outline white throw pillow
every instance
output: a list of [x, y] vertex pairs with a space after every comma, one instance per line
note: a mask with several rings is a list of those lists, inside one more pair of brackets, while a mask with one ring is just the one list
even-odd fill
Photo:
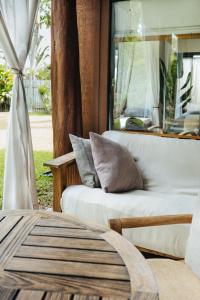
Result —
[[190, 233], [186, 249], [186, 252], [185, 261], [187, 264], [192, 270], [199, 278], [200, 280], [200, 208], [195, 214], [194, 214], [191, 226]]

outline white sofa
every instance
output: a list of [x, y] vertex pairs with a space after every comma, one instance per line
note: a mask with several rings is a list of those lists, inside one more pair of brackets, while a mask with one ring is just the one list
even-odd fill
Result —
[[[107, 131], [102, 136], [119, 143], [127, 148], [134, 156], [145, 180], [145, 190], [139, 190], [122, 193], [106, 193], [100, 189], [94, 189], [81, 185], [72, 185], [67, 187], [62, 194], [61, 205], [63, 212], [87, 222], [93, 222], [104, 226], [108, 226], [108, 220], [121, 217], [148, 216], [193, 213], [196, 209], [200, 202], [200, 141], [196, 140], [186, 139], [167, 138], [150, 135], [134, 134], [116, 131]], [[190, 224], [182, 224], [180, 225], [169, 225], [158, 227], [154, 227], [131, 229], [124, 230], [123, 233], [127, 238], [137, 246], [168, 254], [177, 257], [184, 257], [186, 241], [188, 237]]]

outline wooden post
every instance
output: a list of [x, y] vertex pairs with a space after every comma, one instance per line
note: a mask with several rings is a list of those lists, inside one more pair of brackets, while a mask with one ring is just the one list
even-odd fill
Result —
[[109, 15], [110, 1], [106, 0], [77, 0], [77, 15], [78, 23], [79, 41], [80, 61], [82, 100], [83, 135], [87, 138], [89, 131], [100, 132], [100, 133], [106, 130], [107, 120], [107, 106], [108, 74], [109, 31]]
[[[109, 39], [109, 17], [110, 1], [106, 0], [52, 0], [52, 110], [54, 141], [54, 157], [70, 152], [71, 148], [68, 137], [69, 132], [79, 135], [83, 134], [84, 137], [88, 137], [89, 130], [101, 133], [106, 130], [107, 120], [107, 107], [108, 73]], [[79, 53], [80, 55], [80, 68], [79, 65]]]
[[108, 119], [108, 101], [109, 97], [108, 93], [109, 77], [109, 55], [110, 43], [109, 45], [110, 39], [109, 41], [110, 33], [110, 11], [111, 1], [105, 0], [101, 0], [101, 13], [100, 40], [100, 64], [99, 62], [100, 67], [99, 90], [99, 133], [103, 133], [107, 129]]
[[54, 157], [62, 155], [71, 151], [71, 146], [69, 140], [68, 134], [73, 133], [78, 135], [82, 135], [82, 111], [80, 78], [78, 34], [77, 26], [76, 5], [76, 1], [72, 0], [52, 0], [52, 77], [52, 116], [54, 139]]

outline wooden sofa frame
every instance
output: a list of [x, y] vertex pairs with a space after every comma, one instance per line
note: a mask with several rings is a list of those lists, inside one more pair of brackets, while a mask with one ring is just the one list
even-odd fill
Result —
[[[135, 228], [145, 227], [156, 226], [168, 225], [181, 224], [191, 224], [193, 215], [191, 214], [181, 214], [179, 215], [168, 215], [156, 216], [138, 217], [126, 218], [110, 219], [109, 222], [110, 228], [115, 231], [122, 235], [122, 229]], [[140, 247], [136, 246], [141, 252], [148, 253], [158, 256], [161, 256], [177, 260], [184, 259], [182, 258], [170, 255], [156, 251]]]
[[61, 212], [60, 202], [63, 190], [69, 185], [72, 185], [81, 184], [81, 181], [73, 152], [67, 154], [54, 159], [44, 163], [44, 166], [46, 166], [50, 168], [53, 174], [53, 210], [57, 212]]
[[[81, 181], [76, 163], [74, 153], [72, 152], [62, 156], [44, 163], [44, 165], [50, 168], [53, 174], [53, 210], [57, 212], [61, 212], [60, 202], [64, 189], [69, 185], [74, 185], [81, 184]], [[122, 229], [129, 228], [143, 227], [152, 226], [166, 225], [191, 223], [192, 215], [188, 214], [182, 215], [161, 216], [149, 217], [140, 217], [130, 218], [112, 219], [109, 221], [111, 229], [116, 231], [122, 235]], [[142, 252], [162, 256], [174, 259], [181, 259], [183, 258], [173, 256], [155, 251], [139, 247], [136, 247]]]

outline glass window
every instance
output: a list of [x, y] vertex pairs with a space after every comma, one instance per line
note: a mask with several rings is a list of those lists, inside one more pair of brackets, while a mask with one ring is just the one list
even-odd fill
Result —
[[119, 129], [141, 131], [158, 131], [166, 133], [170, 133], [200, 135], [200, 19], [199, 15], [200, 7], [200, 0], [144, 0], [138, 1], [132, 0], [130, 1], [113, 1], [112, 6], [111, 54], [111, 123], [113, 129]]

